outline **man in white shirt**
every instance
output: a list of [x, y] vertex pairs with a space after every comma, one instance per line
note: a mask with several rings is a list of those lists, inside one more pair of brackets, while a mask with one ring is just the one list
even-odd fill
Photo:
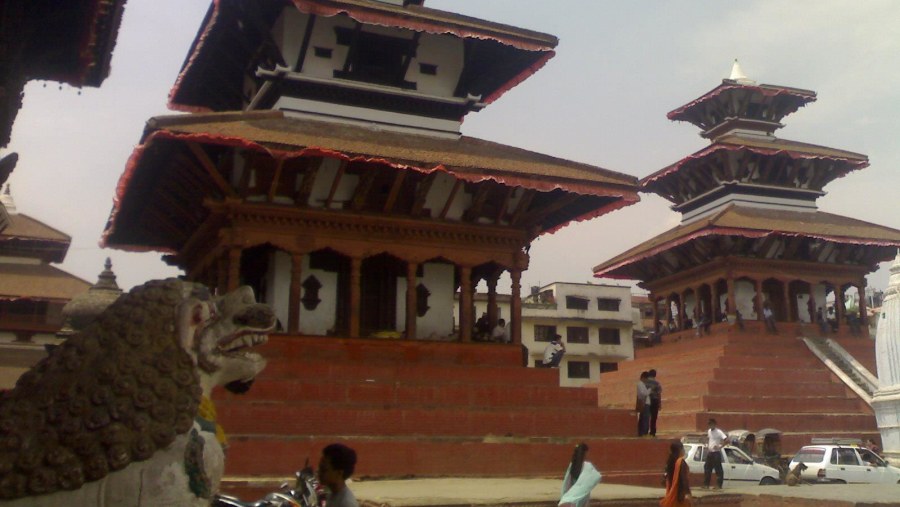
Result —
[[554, 338], [545, 348], [543, 355], [542, 366], [546, 368], [553, 368], [558, 367], [566, 350], [564, 344], [563, 344], [561, 335], [556, 334]]
[[492, 341], [502, 343], [510, 343], [510, 338], [508, 328], [504, 319], [500, 318], [497, 323], [497, 324], [494, 328], [491, 335]]
[[707, 448], [707, 455], [704, 467], [704, 488], [709, 488], [711, 480], [712, 471], [715, 470], [717, 477], [717, 485], [713, 489], [722, 489], [724, 478], [724, 473], [722, 465], [722, 450], [727, 440], [727, 434], [717, 428], [715, 419], [710, 418], [708, 421], [708, 430], [707, 435], [708, 439]]

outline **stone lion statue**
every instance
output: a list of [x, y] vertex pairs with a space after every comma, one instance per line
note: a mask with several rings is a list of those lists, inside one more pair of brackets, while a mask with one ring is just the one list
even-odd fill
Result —
[[266, 305], [257, 304], [251, 288], [245, 287], [215, 299], [203, 285], [172, 279], [150, 282], [122, 296], [84, 330], [68, 339], [19, 379], [15, 388], [0, 395], [0, 499], [5, 505], [24, 506], [94, 505], [99, 506], [176, 506], [207, 505], [218, 487], [224, 467], [223, 449], [216, 437], [216, 423], [204, 420], [199, 413], [215, 386], [252, 380], [266, 365], [263, 358], [249, 349], [264, 342], [276, 319]]

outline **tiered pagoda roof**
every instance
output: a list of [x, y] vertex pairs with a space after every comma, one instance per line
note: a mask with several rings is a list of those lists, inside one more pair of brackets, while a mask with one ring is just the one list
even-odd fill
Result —
[[[135, 151], [122, 178], [103, 241], [121, 248], [176, 252], [209, 214], [202, 196], [218, 199], [229, 197], [246, 198], [247, 189], [234, 187], [218, 169], [197, 160], [213, 160], [232, 147], [241, 147], [264, 156], [285, 161], [282, 176], [316, 178], [310, 158], [329, 156], [348, 162], [348, 171], [367, 172], [374, 178], [393, 182], [397, 171], [408, 173], [402, 195], [388, 208], [375, 191], [360, 195], [363, 200], [348, 207], [358, 212], [389, 212], [421, 219], [423, 194], [415, 192], [418, 184], [439, 174], [448, 174], [463, 184], [483, 189], [464, 215], [467, 222], [494, 224], [502, 222], [541, 233], [554, 231], [571, 221], [586, 220], [638, 201], [634, 177], [596, 167], [466, 136], [454, 139], [381, 131], [345, 124], [292, 119], [277, 110], [243, 113], [216, 113], [151, 118], [140, 147]], [[528, 196], [517, 213], [505, 214], [506, 204], [513, 196], [510, 187], [522, 187]], [[308, 196], [299, 191], [283, 195], [302, 208]]]
[[4, 3], [4, 11], [0, 23], [0, 73], [3, 80], [4, 95], [0, 105], [0, 147], [8, 144], [12, 126], [21, 104], [23, 87], [27, 81], [37, 79], [57, 81], [78, 87], [85, 86], [98, 87], [109, 74], [111, 58], [126, 0], [80, 0], [65, 2], [42, 0], [11, 0]]
[[641, 190], [655, 193], [673, 203], [673, 210], [683, 213], [680, 225], [595, 267], [595, 276], [643, 280], [652, 282], [705, 264], [716, 258], [744, 258], [862, 266], [869, 271], [877, 269], [877, 263], [890, 259], [900, 243], [900, 231], [862, 221], [818, 211], [815, 200], [825, 194], [824, 187], [836, 179], [869, 165], [867, 156], [857, 153], [777, 138], [773, 134], [784, 117], [817, 98], [813, 91], [770, 85], [759, 85], [743, 76], [736, 65], [732, 77], [698, 99], [669, 113], [670, 119], [690, 122], [703, 130], [702, 136], [710, 139], [710, 145], [642, 179]]
[[63, 261], [65, 257], [71, 241], [69, 236], [29, 216], [18, 213], [7, 188], [1, 200], [9, 210], [9, 226], [0, 233], [0, 258], [15, 259], [14, 261], [4, 260], [0, 261], [0, 300], [28, 299], [46, 301], [66, 301], [88, 289], [89, 283], [49, 264]]

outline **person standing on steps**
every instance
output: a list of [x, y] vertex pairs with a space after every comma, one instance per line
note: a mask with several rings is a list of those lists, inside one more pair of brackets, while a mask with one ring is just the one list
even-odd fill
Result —
[[712, 472], [715, 471], [717, 475], [717, 484], [713, 489], [722, 489], [724, 478], [724, 473], [722, 463], [722, 450], [728, 438], [726, 434], [721, 430], [717, 428], [717, 424], [715, 419], [711, 418], [708, 421], [708, 430], [707, 435], [708, 439], [707, 446], [707, 455], [704, 467], [704, 488], [708, 489], [710, 486]]
[[636, 402], [635, 409], [638, 414], [638, 436], [641, 437], [648, 435], [649, 431], [650, 405], [650, 389], [647, 384], [647, 380], [649, 376], [649, 372], [645, 371], [640, 374], [640, 378], [636, 386]]
[[648, 377], [646, 383], [645, 383], [650, 390], [649, 417], [649, 435], [652, 437], [656, 437], [658, 415], [661, 408], [661, 398], [662, 388], [661, 384], [656, 378], [657, 373], [655, 369], [648, 370]]
[[777, 334], [777, 329], [775, 325], [775, 321], [774, 314], [770, 305], [769, 301], [765, 301], [763, 305], [763, 315], [766, 328], [767, 332], [771, 334]]

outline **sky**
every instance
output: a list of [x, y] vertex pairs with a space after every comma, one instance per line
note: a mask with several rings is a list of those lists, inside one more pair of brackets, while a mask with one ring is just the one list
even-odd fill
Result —
[[[785, 119], [779, 137], [868, 154], [871, 166], [830, 183], [818, 202], [821, 210], [900, 229], [896, 195], [900, 188], [900, 55], [900, 3], [892, 0], [693, 1], [521, 0], [426, 0], [426, 6], [553, 34], [560, 39], [556, 56], [541, 70], [479, 113], [469, 113], [462, 127], [463, 134], [599, 166], [641, 178], [708, 145], [693, 125], [668, 121], [665, 113], [702, 95], [727, 78], [736, 57], [747, 76], [759, 82], [816, 90], [819, 99]], [[17, 151], [21, 158], [9, 181], [18, 210], [72, 236], [72, 244], [62, 268], [93, 283], [106, 257], [111, 257], [121, 287], [126, 289], [150, 279], [179, 274], [155, 253], [139, 254], [100, 248], [98, 243], [110, 211], [116, 184], [148, 118], [168, 113], [166, 99], [208, 6], [209, 0], [128, 0], [113, 58], [111, 75], [100, 88], [77, 89], [53, 82], [29, 82], [10, 144], [0, 154]], [[523, 287], [561, 281], [592, 282], [592, 267], [678, 224], [680, 217], [663, 198], [643, 193], [638, 204], [539, 238], [532, 244], [530, 269], [523, 274]], [[871, 287], [887, 286], [887, 262], [868, 279]]]

